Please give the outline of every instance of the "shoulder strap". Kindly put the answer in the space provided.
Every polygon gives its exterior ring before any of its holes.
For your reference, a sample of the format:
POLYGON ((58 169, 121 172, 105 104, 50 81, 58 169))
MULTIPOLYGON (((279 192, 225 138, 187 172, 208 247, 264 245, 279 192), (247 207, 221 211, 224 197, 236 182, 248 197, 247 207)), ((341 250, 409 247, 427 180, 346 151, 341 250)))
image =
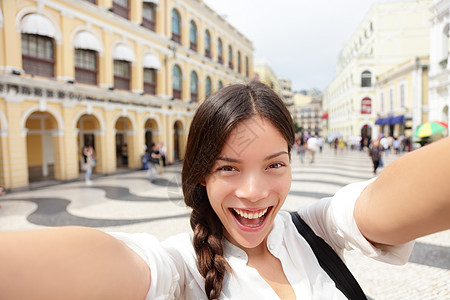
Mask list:
POLYGON ((356 280, 345 264, 332 248, 320 237, 316 235, 313 231, 304 221, 297 212, 289 212, 298 231, 306 240, 312 249, 320 265, 335 283, 337 288, 349 299, 354 300, 358 300, 367 299, 367 298, 356 280))

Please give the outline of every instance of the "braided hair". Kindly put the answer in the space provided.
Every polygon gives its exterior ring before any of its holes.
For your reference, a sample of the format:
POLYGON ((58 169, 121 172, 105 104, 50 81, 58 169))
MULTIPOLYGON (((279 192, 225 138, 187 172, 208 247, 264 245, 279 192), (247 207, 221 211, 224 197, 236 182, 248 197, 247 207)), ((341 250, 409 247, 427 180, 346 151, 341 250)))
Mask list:
POLYGON ((258 115, 267 119, 278 129, 287 142, 289 153, 294 142, 295 133, 291 117, 283 102, 277 94, 262 82, 252 82, 247 85, 239 84, 231 85, 220 90, 210 96, 198 107, 190 128, 182 170, 182 187, 186 205, 192 208, 190 219, 190 224, 193 231, 193 244, 197 259, 197 266, 200 273, 205 279, 205 293, 209 299, 218 299, 221 294, 225 273, 232 270, 223 256, 222 240, 223 236, 223 227, 220 220, 210 205, 205 186, 201 184, 209 174, 229 135, 239 122, 258 115))

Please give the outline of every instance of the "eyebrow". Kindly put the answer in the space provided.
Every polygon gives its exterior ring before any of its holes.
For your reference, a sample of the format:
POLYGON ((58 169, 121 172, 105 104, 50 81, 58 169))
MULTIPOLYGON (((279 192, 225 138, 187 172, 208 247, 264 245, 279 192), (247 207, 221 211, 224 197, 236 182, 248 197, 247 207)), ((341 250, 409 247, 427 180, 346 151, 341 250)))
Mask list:
MULTIPOLYGON (((241 161, 238 159, 222 156, 220 156, 216 159, 219 160, 236 163, 240 163, 241 161)), ((281 151, 270 155, 265 158, 265 160, 269 160, 284 154, 290 155, 289 154, 287 151, 281 151)))

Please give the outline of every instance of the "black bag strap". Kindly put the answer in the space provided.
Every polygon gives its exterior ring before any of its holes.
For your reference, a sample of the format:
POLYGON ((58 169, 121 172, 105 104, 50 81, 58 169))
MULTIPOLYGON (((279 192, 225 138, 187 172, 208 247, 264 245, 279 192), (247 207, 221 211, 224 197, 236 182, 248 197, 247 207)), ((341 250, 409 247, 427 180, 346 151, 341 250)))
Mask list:
POLYGON ((342 260, 330 246, 320 237, 316 235, 313 231, 304 221, 297 212, 290 212, 293 221, 298 231, 306 240, 312 249, 320 265, 335 283, 337 288, 350 300, 362 300, 360 299, 368 300, 360 286, 350 271, 342 260))

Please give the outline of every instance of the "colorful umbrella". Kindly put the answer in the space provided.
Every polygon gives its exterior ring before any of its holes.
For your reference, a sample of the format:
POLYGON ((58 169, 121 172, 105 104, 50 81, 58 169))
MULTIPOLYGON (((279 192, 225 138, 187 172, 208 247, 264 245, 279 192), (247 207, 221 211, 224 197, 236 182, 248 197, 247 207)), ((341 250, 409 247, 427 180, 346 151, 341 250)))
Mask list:
POLYGON ((418 126, 415 132, 414 131, 414 136, 421 138, 426 137, 428 137, 432 135, 443 131, 448 129, 448 125, 446 123, 442 122, 427 122, 418 126))

